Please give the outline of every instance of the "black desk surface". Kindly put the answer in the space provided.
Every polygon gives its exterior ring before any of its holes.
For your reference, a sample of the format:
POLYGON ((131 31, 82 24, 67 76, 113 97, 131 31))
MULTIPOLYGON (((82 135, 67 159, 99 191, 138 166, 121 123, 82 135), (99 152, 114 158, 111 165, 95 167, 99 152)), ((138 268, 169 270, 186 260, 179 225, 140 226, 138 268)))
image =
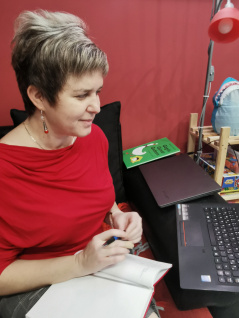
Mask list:
MULTIPOLYGON (((176 212, 175 205, 168 206, 163 208, 160 208, 154 198, 148 186, 139 169, 136 166, 136 168, 125 171, 124 176, 126 192, 129 200, 140 212, 145 222, 145 229, 147 233, 147 226, 151 227, 147 236, 155 236, 155 240, 161 242, 160 247, 156 246, 154 249, 154 244, 151 245, 156 258, 162 249, 165 249, 162 254, 166 258, 168 254, 170 261, 173 257, 175 263, 179 260, 175 254, 175 249, 177 252, 177 240, 176 217, 176 212), (167 244, 167 242, 171 242, 171 244, 167 244)), ((195 200, 189 202, 217 203, 226 203, 218 193, 213 195, 208 195, 195 200)))
MULTIPOLYGON (((178 259, 177 239, 176 216, 176 210, 174 205, 162 208, 159 207, 147 185, 138 167, 124 171, 124 183, 127 197, 132 206, 135 206, 143 218, 144 232, 154 255, 157 260, 172 263, 173 267, 165 277, 165 281, 168 287, 177 307, 182 310, 185 310, 210 306, 220 306, 223 304, 230 306, 235 303, 239 303, 239 294, 233 293, 223 292, 184 290, 180 288, 179 280, 178 259)), ((197 199, 189 202, 220 203, 228 204, 218 194, 214 194, 197 199)))

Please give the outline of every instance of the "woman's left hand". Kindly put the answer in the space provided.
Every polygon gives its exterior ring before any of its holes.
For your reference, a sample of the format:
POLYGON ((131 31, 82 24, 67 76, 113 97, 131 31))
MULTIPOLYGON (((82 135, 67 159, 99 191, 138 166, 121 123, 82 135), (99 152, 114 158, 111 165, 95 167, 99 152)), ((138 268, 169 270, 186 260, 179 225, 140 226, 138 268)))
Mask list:
POLYGON ((131 241, 134 243, 138 243, 141 239, 143 230, 142 229, 142 220, 138 213, 136 212, 124 212, 120 211, 118 212, 114 212, 112 215, 113 223, 115 228, 118 229, 125 231, 127 235, 127 240, 131 241))

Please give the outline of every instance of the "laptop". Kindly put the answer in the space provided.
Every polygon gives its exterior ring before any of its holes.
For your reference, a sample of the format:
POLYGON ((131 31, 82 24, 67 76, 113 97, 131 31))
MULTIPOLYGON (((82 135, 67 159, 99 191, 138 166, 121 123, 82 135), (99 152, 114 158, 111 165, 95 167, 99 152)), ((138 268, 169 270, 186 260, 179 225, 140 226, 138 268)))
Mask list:
POLYGON ((182 289, 205 290, 239 292, 239 204, 227 204, 226 202, 217 204, 194 203, 176 204, 177 234, 179 261, 179 267, 180 285, 182 289))
POLYGON ((215 193, 220 191, 221 187, 216 183, 212 177, 211 177, 186 154, 181 154, 155 161, 139 166, 140 170, 156 201, 160 207, 164 207, 177 204, 175 203, 187 202, 190 200, 215 193))

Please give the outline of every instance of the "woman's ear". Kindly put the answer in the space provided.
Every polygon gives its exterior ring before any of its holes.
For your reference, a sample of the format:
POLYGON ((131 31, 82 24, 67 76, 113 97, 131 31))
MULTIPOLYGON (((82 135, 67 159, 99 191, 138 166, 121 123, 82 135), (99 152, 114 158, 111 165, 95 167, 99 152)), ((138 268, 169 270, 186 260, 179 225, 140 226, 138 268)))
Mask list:
POLYGON ((27 88, 27 92, 28 96, 31 101, 39 110, 43 110, 44 106, 43 105, 43 99, 42 95, 38 89, 33 85, 31 85, 27 88))

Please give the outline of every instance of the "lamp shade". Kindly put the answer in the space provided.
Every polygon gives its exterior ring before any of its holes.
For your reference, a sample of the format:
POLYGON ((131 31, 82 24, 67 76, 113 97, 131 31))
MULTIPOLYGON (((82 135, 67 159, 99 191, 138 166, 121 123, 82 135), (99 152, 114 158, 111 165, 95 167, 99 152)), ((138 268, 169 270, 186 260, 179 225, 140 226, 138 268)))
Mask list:
POLYGON ((209 36, 212 40, 216 42, 227 43, 232 42, 238 38, 239 36, 239 11, 235 8, 225 8, 217 12, 211 21, 208 31, 209 36))

